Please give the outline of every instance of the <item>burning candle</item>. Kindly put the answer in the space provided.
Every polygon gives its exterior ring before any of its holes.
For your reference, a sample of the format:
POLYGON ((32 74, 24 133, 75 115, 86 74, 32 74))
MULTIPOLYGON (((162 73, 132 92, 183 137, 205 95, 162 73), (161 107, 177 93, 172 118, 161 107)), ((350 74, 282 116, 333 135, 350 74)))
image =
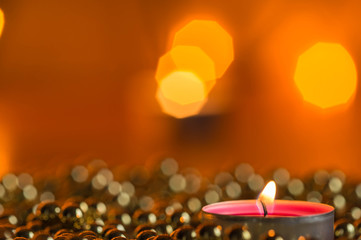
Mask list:
POLYGON ((303 239, 300 237, 306 237, 315 240, 329 240, 334 239, 333 231, 334 215, 334 208, 330 205, 302 201, 280 200, 275 200, 276 190, 275 182, 271 181, 264 189, 257 200, 243 200, 222 202, 208 205, 202 208, 203 216, 204 221, 211 221, 226 228, 235 224, 241 224, 247 227, 249 231, 252 235, 252 239, 258 239, 271 230, 277 233, 285 239, 292 240, 303 239))

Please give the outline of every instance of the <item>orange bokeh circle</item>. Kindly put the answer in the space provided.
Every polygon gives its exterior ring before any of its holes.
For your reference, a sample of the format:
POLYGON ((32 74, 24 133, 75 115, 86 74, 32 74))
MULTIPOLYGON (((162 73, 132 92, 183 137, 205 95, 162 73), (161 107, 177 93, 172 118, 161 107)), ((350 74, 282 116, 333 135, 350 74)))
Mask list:
POLYGON ((173 44, 173 48, 177 46, 183 45, 192 46, 196 46, 200 48, 214 61, 215 67, 215 73, 217 78, 221 77, 230 65, 234 58, 234 54, 233 41, 232 37, 215 21, 205 20, 193 20, 181 29, 177 31, 174 37, 173 44))
POLYGON ((335 43, 330 43, 320 42, 310 48, 299 57, 296 68, 294 79, 297 86, 305 101, 324 109, 348 103, 350 101, 356 90, 357 82, 357 71, 353 59, 347 51, 342 45, 335 43))

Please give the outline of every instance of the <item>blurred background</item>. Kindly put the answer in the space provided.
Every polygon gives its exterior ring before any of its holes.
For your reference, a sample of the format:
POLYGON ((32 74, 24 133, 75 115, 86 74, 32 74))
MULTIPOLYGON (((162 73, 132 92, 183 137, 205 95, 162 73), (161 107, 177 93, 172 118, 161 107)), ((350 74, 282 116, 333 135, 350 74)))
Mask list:
POLYGON ((279 167, 285 167, 295 176, 302 176, 318 169, 341 169, 351 178, 360 179, 359 170, 361 158, 361 100, 358 88, 351 99, 345 106, 324 110, 304 101, 294 81, 294 75, 298 57, 317 42, 337 42, 346 48, 359 71, 361 56, 360 1, 313 1, 303 0, 211 1, 184 0, 180 1, 101 0, 65 0, 59 1, 37 0, 20 0, 12 1, 0 0, 0 7, 4 13, 5 22, 0 42, 0 150, 1 172, 12 171, 27 171, 34 172, 44 169, 56 169, 61 166, 85 162, 95 158, 103 159, 110 165, 132 165, 143 164, 150 166, 163 157, 170 156, 178 160, 181 166, 192 166, 210 174, 221 169, 229 169, 241 162, 248 162, 261 174, 279 167), (156 97, 157 87, 155 75, 159 58, 170 50, 174 34, 187 23, 193 19, 215 20, 233 38, 234 60, 209 93, 208 101, 199 114, 188 118, 178 119, 163 113, 156 97))

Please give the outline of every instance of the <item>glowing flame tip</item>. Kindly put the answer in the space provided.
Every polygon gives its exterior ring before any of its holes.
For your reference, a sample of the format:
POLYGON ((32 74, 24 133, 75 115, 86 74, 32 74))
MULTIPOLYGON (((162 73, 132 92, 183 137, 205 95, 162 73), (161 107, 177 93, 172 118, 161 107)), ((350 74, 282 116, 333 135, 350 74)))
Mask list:
POLYGON ((265 204, 272 204, 274 201, 276 193, 276 183, 274 181, 270 181, 265 187, 257 199, 265 204))

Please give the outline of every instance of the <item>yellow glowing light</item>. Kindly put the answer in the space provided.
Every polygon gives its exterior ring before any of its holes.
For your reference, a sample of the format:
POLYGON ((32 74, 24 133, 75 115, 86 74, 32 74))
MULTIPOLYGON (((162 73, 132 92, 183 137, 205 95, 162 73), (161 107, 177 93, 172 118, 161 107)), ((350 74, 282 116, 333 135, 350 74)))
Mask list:
POLYGON ((275 237, 276 234, 274 230, 272 229, 268 231, 268 236, 271 237, 275 237))
POLYGON ((189 104, 183 105, 181 105, 164 97, 164 96, 160 88, 159 87, 157 92, 156 97, 161 107, 163 112, 176 118, 184 118, 196 115, 200 112, 202 108, 205 104, 207 100, 207 99, 189 104))
POLYGON ((357 74, 354 62, 350 55, 342 45, 335 43, 317 43, 300 56, 297 63, 295 74, 295 82, 305 101, 311 103, 324 109, 347 103, 351 99, 355 92, 357 83, 357 74))
POLYGON ((274 201, 276 193, 276 185, 274 181, 270 181, 265 187, 261 193, 258 199, 259 200, 263 202, 264 204, 269 205, 267 204, 272 204, 274 201))
POLYGON ((196 102, 202 101, 206 98, 206 94, 205 87, 202 81, 194 74, 190 72, 176 71, 170 74, 162 80, 159 86, 164 96, 164 97, 181 105, 184 105, 196 102))
POLYGON ((2 10, 0 8, 0 36, 1 36, 3 29, 5 21, 4 14, 2 10))
POLYGON ((166 76, 175 71, 191 72, 196 75, 199 79, 205 83, 208 91, 212 88, 215 82, 215 72, 214 63, 211 58, 204 53, 199 47, 191 46, 177 46, 169 51, 159 59, 156 75, 156 79, 159 85, 164 80, 166 76))
POLYGON ((215 66, 216 77, 219 78, 221 77, 234 59, 234 55, 233 42, 232 38, 218 23, 214 21, 202 20, 193 20, 181 29, 176 32, 173 43, 173 47, 182 45, 193 46, 197 46, 201 48, 214 62, 215 66))

